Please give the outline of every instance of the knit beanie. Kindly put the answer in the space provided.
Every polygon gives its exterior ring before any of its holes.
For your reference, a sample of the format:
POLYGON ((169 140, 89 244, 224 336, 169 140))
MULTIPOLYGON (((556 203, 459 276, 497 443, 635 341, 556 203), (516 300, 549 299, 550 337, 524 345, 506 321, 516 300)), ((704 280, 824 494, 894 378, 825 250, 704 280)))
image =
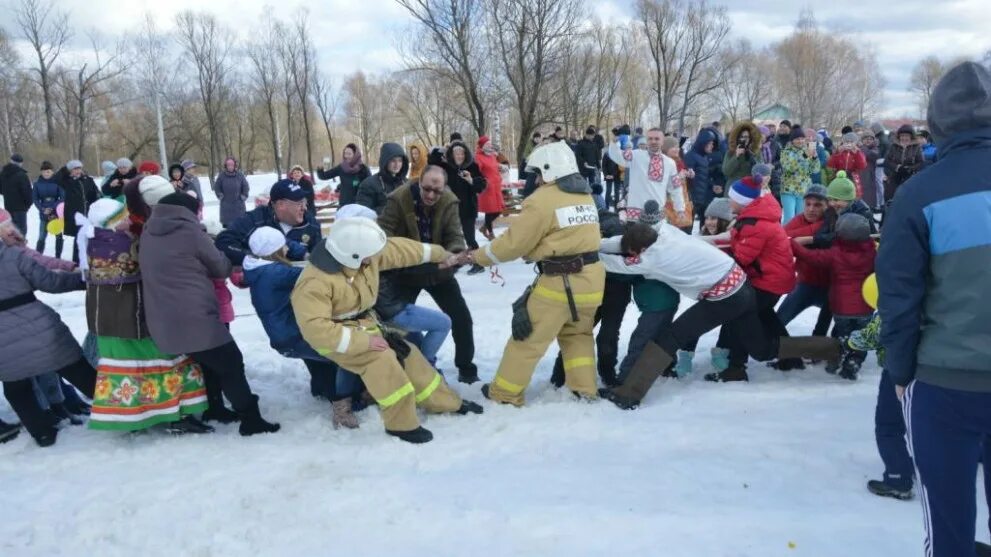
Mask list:
POLYGON ((817 184, 813 184, 807 188, 806 192, 802 199, 812 197, 820 199, 824 201, 828 199, 827 189, 821 185, 817 184))
POLYGON ((113 228, 126 216, 126 212, 124 204, 111 198, 102 198, 91 204, 87 213, 87 218, 95 228, 104 228, 108 229, 113 228))
POLYGON ((761 186, 755 182, 751 176, 746 176, 732 184, 729 194, 729 199, 743 206, 748 205, 761 195, 761 186))
POLYGON ((138 168, 138 172, 143 174, 146 173, 150 175, 156 175, 161 172, 161 168, 159 164, 152 161, 142 161, 138 168))
POLYGON ((66 163, 66 168, 69 170, 83 168, 83 165, 81 161, 77 160, 73 159, 75 160, 71 160, 66 163))
POLYGON ((715 218, 729 222, 733 220, 734 216, 730 206, 730 200, 726 198, 715 198, 707 207, 705 213, 705 218, 715 218))
POLYGON ((763 180, 763 178, 772 176, 773 170, 773 166, 769 164, 764 163, 760 163, 753 166, 751 174, 755 179, 758 183, 763 180))
POLYGON ((286 239, 283 233, 280 231, 268 226, 263 226, 256 229, 249 237, 249 247, 253 255, 257 257, 268 257, 280 250, 286 243, 286 239))
POLYGON ((677 137, 669 136, 664 138, 662 145, 662 153, 666 154, 671 148, 679 147, 679 141, 677 137))
POLYGON ((122 157, 116 161, 116 167, 119 168, 125 167, 130 168, 134 166, 131 160, 125 157, 122 157))
POLYGON ((804 130, 800 127, 796 126, 797 127, 792 128, 789 135, 789 141, 793 141, 799 138, 804 138, 806 135, 804 130))
POLYGON ((114 173, 117 169, 117 165, 112 161, 106 160, 101 163, 101 168, 103 175, 110 175, 114 173))
POLYGON ((10 161, 14 163, 19 165, 23 163, 24 161, 22 155, 15 153, 10 157, 10 161))
POLYGON ((175 192, 175 188, 164 178, 156 174, 142 178, 138 186, 138 190, 142 198, 147 205, 152 206, 158 204, 161 199, 175 192))
POLYGON ((163 197, 159 200, 158 205, 173 205, 187 208, 195 215, 197 215, 199 210, 199 203, 198 199, 183 192, 178 192, 174 191, 174 192, 163 197))
POLYGON ((41 171, 50 170, 54 170, 54 168, 51 162, 46 160, 41 163, 40 168, 41 171))
POLYGON ((638 222, 644 224, 651 226, 657 225, 662 219, 661 211, 659 203, 655 200, 651 199, 646 202, 639 217, 638 222))
POLYGON ((490 138, 485 135, 483 135, 479 137, 477 144, 477 148, 480 150, 488 143, 490 142, 490 138))
POLYGON ((855 144, 859 142, 859 138, 857 134, 856 134, 851 131, 842 135, 841 139, 841 143, 848 143, 855 144))
POLYGON ((196 162, 190 159, 186 159, 181 162, 181 165, 183 169, 188 171, 189 169, 197 167, 197 166, 196 162))
POLYGON ((848 212, 840 216, 836 223, 836 233, 839 238, 846 241, 855 242, 862 242, 870 239, 870 225, 867 219, 863 216, 852 212, 848 212))
POLYGON ((827 198, 843 201, 854 201, 856 198, 856 189, 855 185, 851 180, 847 178, 847 173, 841 170, 837 173, 836 177, 829 185, 827 189, 827 198))

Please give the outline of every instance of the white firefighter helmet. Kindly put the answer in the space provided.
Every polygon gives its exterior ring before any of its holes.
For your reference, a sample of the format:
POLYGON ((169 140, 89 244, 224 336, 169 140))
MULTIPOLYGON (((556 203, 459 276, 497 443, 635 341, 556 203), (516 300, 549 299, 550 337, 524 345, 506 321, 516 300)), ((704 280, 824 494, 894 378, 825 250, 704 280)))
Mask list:
POLYGON ((527 159, 527 170, 540 173, 544 183, 554 182, 563 177, 579 173, 574 152, 565 142, 560 141, 537 147, 527 159))
POLYGON ((387 242, 386 235, 374 220, 360 218, 347 218, 337 221, 332 225, 325 243, 327 250, 335 260, 346 267, 353 269, 360 268, 364 259, 374 256, 383 250, 387 242))

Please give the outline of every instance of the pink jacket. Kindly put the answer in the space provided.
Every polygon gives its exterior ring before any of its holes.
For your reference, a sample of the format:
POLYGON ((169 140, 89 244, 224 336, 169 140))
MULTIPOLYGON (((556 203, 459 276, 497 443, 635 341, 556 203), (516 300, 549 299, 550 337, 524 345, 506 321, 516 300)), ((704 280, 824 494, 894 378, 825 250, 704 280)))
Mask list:
POLYGON ((212 279, 215 293, 218 302, 220 322, 225 323, 231 323, 235 318, 235 314, 232 301, 232 295, 226 285, 226 279, 212 279))

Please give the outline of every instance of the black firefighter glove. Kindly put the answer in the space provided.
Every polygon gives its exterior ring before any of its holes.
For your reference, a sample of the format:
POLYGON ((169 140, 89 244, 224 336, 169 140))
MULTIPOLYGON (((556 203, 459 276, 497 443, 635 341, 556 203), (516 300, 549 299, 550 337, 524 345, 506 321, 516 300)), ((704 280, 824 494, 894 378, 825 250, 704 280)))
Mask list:
POLYGON ((532 290, 532 286, 528 286, 523 295, 512 304, 513 314, 511 325, 513 339, 519 341, 525 341, 533 333, 533 327, 527 307, 527 303, 532 290))
POLYGON ((403 334, 393 329, 386 328, 382 328, 382 335, 390 347, 395 353, 398 360, 401 366, 405 367, 405 360, 410 355, 411 351, 410 345, 407 343, 403 334))

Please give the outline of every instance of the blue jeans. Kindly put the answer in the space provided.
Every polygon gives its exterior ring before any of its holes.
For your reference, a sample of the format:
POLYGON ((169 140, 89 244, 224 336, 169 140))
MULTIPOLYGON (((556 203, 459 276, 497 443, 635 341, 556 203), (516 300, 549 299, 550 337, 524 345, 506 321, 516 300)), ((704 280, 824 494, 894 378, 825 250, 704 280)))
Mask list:
POLYGON ((62 404, 66 401, 62 388, 61 378, 55 373, 46 373, 33 377, 31 380, 35 396, 41 408, 47 410, 54 404, 62 404))
POLYGON ((828 288, 812 286, 807 284, 799 283, 793 291, 784 300, 780 305, 777 310, 778 317, 782 324, 786 326, 807 308, 812 307, 825 308, 828 304, 828 288))
POLYGON ((626 355, 620 364, 618 380, 622 381, 629 375, 630 371, 648 343, 660 333, 671 326, 676 310, 671 310, 641 313, 636 327, 631 335, 626 355))
POLYGON ((787 223, 792 220, 795 216, 803 211, 804 200, 803 196, 790 193, 781 193, 781 202, 783 213, 783 223, 787 223))
POLYGON ((433 366, 436 362, 436 357, 438 352, 451 330, 452 323, 450 318, 442 312, 413 304, 408 304, 401 312, 394 316, 391 322, 397 326, 411 332, 420 332, 424 334, 419 346, 421 351, 424 356, 433 366))
MULTIPOLYGON (((985 449, 987 436, 991 434, 991 393, 964 391, 940 387, 916 380, 909 385, 902 400, 902 407, 908 431, 908 445, 915 462, 924 512, 926 530, 925 545, 932 550, 927 554, 936 557, 954 557, 974 554, 976 510, 976 476, 979 461, 989 452, 985 449)), ((991 494, 986 489, 985 496, 991 502, 991 494)))

